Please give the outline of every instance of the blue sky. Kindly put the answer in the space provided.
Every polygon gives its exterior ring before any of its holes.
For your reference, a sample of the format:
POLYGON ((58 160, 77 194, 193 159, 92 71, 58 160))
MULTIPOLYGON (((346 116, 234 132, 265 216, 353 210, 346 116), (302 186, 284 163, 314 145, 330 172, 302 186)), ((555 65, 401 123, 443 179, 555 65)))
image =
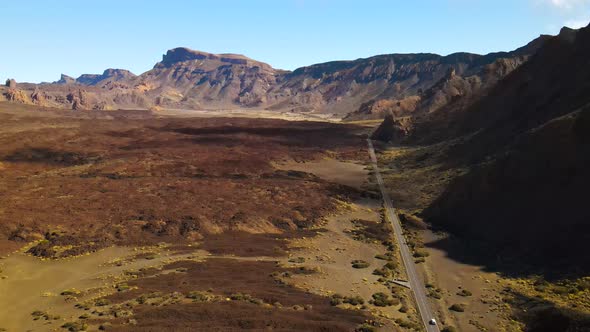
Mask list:
POLYGON ((556 34, 563 25, 579 27, 590 22, 590 0, 407 0, 240 0, 175 0, 161 1, 139 0, 42 0, 10 1, 0 0, 0 16, 3 27, 0 57, 0 78, 10 77, 22 82, 55 81, 63 73, 76 77, 83 73, 100 73, 108 67, 129 69, 137 74, 150 70, 168 49, 181 46, 214 53, 239 53, 268 63, 277 68, 291 69, 310 64, 340 59, 353 59, 388 53, 428 52, 445 54, 461 51, 480 53, 515 49, 543 33, 556 34))

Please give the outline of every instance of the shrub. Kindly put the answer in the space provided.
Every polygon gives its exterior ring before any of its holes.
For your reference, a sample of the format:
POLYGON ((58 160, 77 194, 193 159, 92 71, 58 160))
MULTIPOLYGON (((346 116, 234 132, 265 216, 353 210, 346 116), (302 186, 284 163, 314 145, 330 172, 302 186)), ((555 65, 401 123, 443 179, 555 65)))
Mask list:
MULTIPOLYGON (((294 273, 297 274, 302 274, 307 275, 314 274, 320 272, 320 269, 317 267, 311 267, 301 266, 294 270, 294 273)), ((284 274, 283 276, 287 277, 289 276, 284 274)))
POLYGON ((461 291, 457 292, 457 295, 461 296, 466 297, 472 296, 472 292, 468 291, 469 290, 462 289, 461 291))
POLYGON ((393 253, 389 252, 388 252, 384 254, 378 254, 374 256, 377 259, 389 261, 394 259, 394 257, 393 253))
POLYGON ((344 297, 342 295, 338 294, 333 294, 330 300, 330 304, 333 306, 336 306, 342 304, 343 302, 344 297))
POLYGON ((406 329, 410 329, 419 330, 421 329, 421 325, 414 322, 401 319, 397 318, 395 321, 399 326, 406 329))
POLYGON ((330 300, 330 305, 335 306, 345 303, 355 306, 364 304, 364 300, 362 297, 358 296, 343 296, 339 294, 333 294, 330 300))
POLYGON ((429 253, 425 250, 418 249, 414 252, 413 256, 417 258, 424 257, 428 257, 429 255, 429 253))
POLYGON ((351 263, 353 268, 359 269, 368 268, 370 265, 371 264, 363 260, 353 260, 351 263))
POLYGON ((392 270, 395 270, 397 268, 397 264, 394 262, 391 261, 387 263, 382 267, 385 268, 392 270))
POLYGON ((552 292, 559 295, 563 295, 568 293, 570 292, 568 287, 565 286, 555 285, 551 288, 552 292))
POLYGON ((238 301, 244 301, 259 305, 264 303, 261 299, 255 298, 248 294, 236 293, 237 294, 232 294, 230 297, 231 300, 238 301))
POLYGON ((87 330, 88 326, 86 323, 80 322, 69 322, 64 324, 60 327, 67 329, 69 331, 74 332, 83 331, 87 330))
POLYGON ((61 292, 60 295, 65 296, 76 296, 81 294, 82 293, 78 290, 74 289, 69 289, 61 292))
POLYGON ((431 290, 428 294, 428 296, 432 298, 437 299, 437 300, 442 298, 442 297, 439 291, 437 290, 431 290))
POLYGON ((358 296, 354 296, 350 297, 346 297, 343 301, 345 303, 347 303, 353 305, 353 306, 360 305, 364 304, 364 300, 362 297, 358 296))
POLYGON ((237 293, 230 295, 230 299, 236 301, 250 300, 251 298, 251 296, 247 294, 237 293))
POLYGON ((374 332, 376 331, 375 327, 367 323, 363 323, 362 325, 358 326, 355 330, 355 332, 374 332))
POLYGON ((457 312, 464 312, 466 308, 465 304, 454 304, 449 307, 449 310, 457 312))
POLYGON ((305 262, 305 258, 303 257, 298 257, 296 258, 292 258, 288 260, 289 262, 294 263, 303 263, 305 262))
POLYGON ((373 301, 373 305, 377 306, 382 307, 390 306, 399 304, 399 300, 395 298, 391 298, 386 294, 382 292, 379 292, 372 295, 373 301))
POLYGON ((118 292, 121 292, 126 291, 130 289, 130 286, 128 284, 124 283, 121 283, 117 285, 116 284, 116 288, 118 292))
POLYGON ((110 304, 110 301, 106 299, 102 298, 103 299, 98 299, 95 301, 95 305, 98 306, 106 306, 110 304))
POLYGON ((211 298, 212 297, 208 294, 204 292, 198 291, 191 291, 185 296, 190 299, 191 299, 195 302, 205 302, 210 300, 211 298))
POLYGON ((112 326, 111 323, 107 322, 104 323, 99 326, 99 330, 103 331, 107 330, 112 326))
POLYGON ((458 332, 458 331, 455 327, 449 326, 445 327, 440 331, 443 332, 458 332))
POLYGON ((142 257, 147 260, 152 260, 156 258, 157 256, 157 254, 155 253, 147 253, 142 257))
POLYGON ((381 268, 379 269, 375 269, 373 272, 374 275, 376 275, 384 277, 389 277, 392 275, 391 270, 385 268, 381 268))

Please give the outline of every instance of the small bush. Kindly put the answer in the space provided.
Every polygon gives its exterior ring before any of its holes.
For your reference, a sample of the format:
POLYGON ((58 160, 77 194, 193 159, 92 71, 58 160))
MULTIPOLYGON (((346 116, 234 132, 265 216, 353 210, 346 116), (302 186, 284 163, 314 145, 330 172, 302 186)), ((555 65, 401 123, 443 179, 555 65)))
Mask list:
POLYGON ((343 296, 339 294, 333 294, 330 300, 330 305, 335 306, 345 303, 355 306, 364 304, 364 300, 362 297, 358 296, 343 296))
POLYGON ((296 258, 292 258, 288 260, 289 262, 294 263, 303 263, 305 262, 305 258, 303 257, 298 257, 296 258))
POLYGON ((353 268, 360 269, 368 268, 370 265, 371 264, 363 260, 355 260, 351 262, 353 268))
POLYGON ((330 304, 333 306, 336 306, 342 304, 343 302, 344 297, 342 295, 338 294, 333 294, 330 300, 330 304))
POLYGON ((198 291, 191 291, 185 296, 190 299, 191 299, 195 302, 206 302, 210 300, 211 298, 212 297, 208 294, 204 292, 198 291))
POLYGON ((458 331, 455 327, 449 326, 445 327, 440 331, 443 332, 458 332, 458 331))
POLYGON ((237 293, 230 295, 230 299, 235 301, 239 301, 250 300, 251 298, 251 296, 247 294, 237 293))
POLYGON ((384 268, 378 268, 380 269, 376 269, 373 271, 373 275, 377 275, 379 276, 386 277, 386 278, 391 276, 392 274, 391 270, 384 268))
POLYGON ((380 292, 373 294, 372 297, 373 299, 372 304, 376 306, 383 307, 395 305, 399 304, 399 300, 395 298, 390 298, 387 294, 380 292))
POLYGON ((82 293, 78 290, 74 289, 69 289, 61 292, 60 295, 65 296, 76 296, 81 294, 82 293))
POLYGON ((405 320, 399 318, 394 321, 399 325, 399 326, 406 329, 410 329, 419 330, 422 328, 421 324, 416 323, 411 321, 405 320))
POLYGON ((472 296, 472 292, 468 291, 469 290, 462 289, 461 291, 457 292, 457 295, 461 296, 466 297, 472 296))
POLYGON ((60 327, 67 329, 69 331, 74 332, 83 331, 87 330, 88 326, 86 323, 80 322, 69 322, 64 324, 60 327))
POLYGON ((429 254, 426 250, 416 249, 413 255, 416 258, 424 257, 428 257, 429 255, 429 254))
POLYGON ((121 292, 126 291, 130 289, 130 286, 128 284, 124 283, 121 283, 117 285, 116 284, 116 288, 118 292, 121 292))
POLYGON ((440 300, 442 297, 439 291, 434 289, 429 291, 428 296, 435 299, 440 300))
POLYGON ((112 326, 111 323, 107 322, 104 323, 99 326, 99 330, 103 331, 107 330, 112 326))
POLYGON ((565 286, 555 285, 554 284, 551 289, 553 293, 560 295, 564 295, 569 293, 570 292, 569 288, 565 286))
MULTIPOLYGON (((314 274, 320 272, 320 269, 316 267, 310 267, 302 266, 294 270, 294 273, 297 274, 309 275, 314 274)), ((288 275, 289 277, 288 272, 286 272, 287 274, 283 274, 283 276, 288 277, 288 275)))
POLYGON ((395 270, 397 268, 397 264, 394 262, 391 261, 387 263, 382 267, 385 268, 392 270, 395 270))
POLYGON ((142 257, 147 260, 152 260, 156 258, 157 256, 157 254, 155 253, 147 253, 142 257))
POLYGON ((375 332, 376 330, 377 329, 373 326, 367 323, 363 323, 362 325, 358 326, 355 330, 355 332, 375 332))
POLYGON ((464 312, 466 308, 466 305, 464 304, 454 304, 449 307, 449 310, 457 312, 464 312))
POLYGON ((244 301, 259 305, 264 303, 261 299, 255 298, 248 294, 236 293, 237 294, 232 294, 230 297, 231 300, 238 301, 244 301))
POLYGON ((106 306, 110 304, 110 301, 108 299, 104 299, 105 298, 101 299, 97 299, 95 302, 95 305, 98 306, 106 306))
POLYGON ((347 297, 342 301, 345 303, 347 303, 354 306, 358 305, 362 305, 365 302, 363 298, 359 296, 353 296, 351 297, 347 297))
POLYGON ((388 252, 384 254, 379 254, 375 255, 375 258, 378 259, 382 260, 389 261, 394 259, 394 257, 393 253, 389 252, 388 252))

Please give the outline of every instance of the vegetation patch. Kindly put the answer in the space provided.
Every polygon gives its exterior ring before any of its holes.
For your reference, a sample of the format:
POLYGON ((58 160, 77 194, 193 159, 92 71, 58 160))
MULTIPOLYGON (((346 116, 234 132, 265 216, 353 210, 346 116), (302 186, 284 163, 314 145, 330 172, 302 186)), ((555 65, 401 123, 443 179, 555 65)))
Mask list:
POLYGON ((395 258, 393 253, 392 252, 388 252, 384 254, 379 254, 375 255, 375 258, 381 260, 389 261, 393 261, 395 258))
POLYGON ((451 305, 449 308, 449 310, 457 312, 464 312, 466 309, 466 305, 464 304, 456 304, 458 303, 451 305))
POLYGON ((399 299, 391 297, 383 292, 379 292, 374 294, 373 293, 371 303, 376 306, 381 307, 385 307, 394 305, 398 305, 400 303, 399 299))
POLYGON ((351 263, 353 268, 357 269, 361 269, 368 268, 370 265, 370 263, 363 260, 353 260, 351 263))
POLYGON ((84 323, 86 322, 81 322, 77 321, 75 322, 68 322, 62 325, 61 327, 68 330, 68 331, 73 332, 86 331, 88 328, 88 324, 84 323))
POLYGON ((355 306, 359 305, 363 305, 365 302, 363 298, 359 296, 343 296, 339 294, 333 294, 331 298, 330 303, 331 305, 336 306, 345 303, 345 304, 349 304, 355 306))
POLYGON ((392 236, 392 226, 387 222, 382 221, 378 222, 358 219, 352 221, 355 228, 349 231, 349 232, 355 240, 366 242, 382 242, 389 241, 392 236))
POLYGON ((36 310, 31 313, 31 315, 33 318, 33 320, 38 320, 43 319, 47 321, 54 320, 58 320, 62 318, 58 315, 52 315, 47 312, 36 310))

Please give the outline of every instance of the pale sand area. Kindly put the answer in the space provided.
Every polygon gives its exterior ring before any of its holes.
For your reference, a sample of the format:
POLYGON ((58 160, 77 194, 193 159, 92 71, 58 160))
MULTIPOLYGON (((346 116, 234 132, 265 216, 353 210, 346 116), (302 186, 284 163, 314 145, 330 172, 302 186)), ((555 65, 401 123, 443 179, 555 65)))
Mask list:
MULTIPOLYGON (((329 216, 321 226, 323 230, 316 237, 292 240, 289 255, 292 259, 304 258, 304 263, 299 264, 287 262, 287 266, 305 266, 317 269, 320 273, 309 275, 296 275, 286 281, 291 284, 317 294, 329 296, 335 293, 346 296, 361 296, 365 301, 366 309, 382 319, 386 325, 379 331, 399 331, 393 320, 398 318, 407 321, 417 321, 417 315, 409 290, 392 284, 388 285, 378 282, 379 276, 373 274, 374 270, 382 267, 387 262, 375 258, 376 255, 387 253, 387 248, 378 241, 356 241, 349 232, 356 227, 352 221, 360 219, 378 223, 384 222, 381 212, 382 204, 380 200, 366 198, 343 205, 336 214, 329 216), (401 304, 385 307, 379 307, 369 304, 373 294, 382 292, 389 295, 393 292, 403 299, 401 304), (360 269, 352 268, 352 260, 363 260, 371 264, 368 268, 360 269), (410 308, 406 314, 399 311, 403 304, 410 308)), ((313 174, 328 181, 361 189, 366 183, 370 175, 368 168, 362 164, 341 161, 333 159, 324 159, 316 161, 299 163, 293 161, 273 166, 279 169, 301 171, 313 174)), ((396 260, 400 269, 399 279, 405 279, 399 254, 396 250, 396 260)))
MULTIPOLYGON (((186 259, 188 255, 172 255, 161 248, 145 248, 111 247, 91 254, 66 259, 54 260, 44 260, 19 252, 4 258, 0 259, 0 330, 5 329, 10 332, 27 331, 49 331, 57 329, 66 322, 76 320, 82 311, 75 308, 73 304, 89 299, 116 292, 115 285, 130 278, 123 272, 128 271, 135 271, 141 268, 158 267, 174 260, 186 259), (35 321, 31 315, 32 311, 43 311, 61 318, 48 320, 42 319, 35 321), (59 295, 64 291, 73 289, 83 292, 73 301, 68 301, 65 296, 59 295), (158 252, 157 256, 151 260, 141 258, 133 259, 133 257, 142 252, 158 252)), ((197 255, 204 258, 208 255, 202 251, 197 251, 189 256, 197 255)))
POLYGON ((282 170, 291 170, 304 172, 313 174, 327 181, 349 186, 360 189, 367 181, 368 172, 365 165, 356 163, 340 161, 335 159, 322 159, 317 161, 307 162, 299 162, 291 161, 283 163, 279 163, 272 165, 276 168, 282 170))
POLYGON ((339 122, 341 121, 341 117, 333 114, 317 113, 301 113, 286 111, 273 111, 258 109, 230 109, 208 110, 184 110, 166 109, 162 110, 154 111, 154 114, 162 116, 173 117, 234 117, 257 118, 265 118, 280 119, 294 121, 316 121, 339 122))
POLYGON ((424 273, 427 281, 442 290, 442 300, 430 299, 436 310, 440 321, 456 327, 460 331, 472 332, 483 331, 519 331, 518 324, 511 322, 505 310, 505 304, 502 300, 500 293, 504 286, 503 281, 496 273, 484 271, 482 267, 462 263, 452 259, 447 255, 446 251, 428 246, 428 244, 439 240, 443 235, 438 235, 428 230, 422 232, 427 251, 431 254, 426 259, 426 263, 420 264, 422 273, 424 273), (465 312, 455 312, 448 309, 451 305, 458 303, 466 305, 465 312), (461 296, 457 294, 463 289, 471 292, 472 296, 461 296))

